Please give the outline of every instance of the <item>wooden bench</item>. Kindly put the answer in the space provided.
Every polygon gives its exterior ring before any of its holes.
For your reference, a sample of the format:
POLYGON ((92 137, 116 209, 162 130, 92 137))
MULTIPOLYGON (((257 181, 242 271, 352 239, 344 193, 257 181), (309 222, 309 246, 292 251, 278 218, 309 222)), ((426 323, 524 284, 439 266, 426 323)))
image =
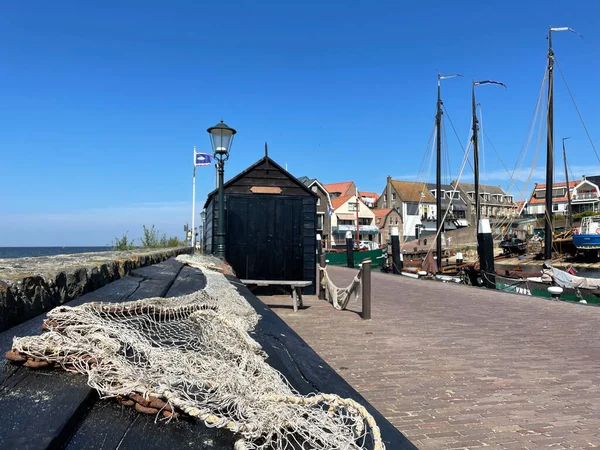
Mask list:
POLYGON ((302 298, 302 288, 312 285, 312 281, 301 281, 279 280, 255 280, 241 279, 240 281, 246 285, 253 286, 269 286, 273 285, 282 286, 289 286, 292 292, 293 306, 294 312, 298 312, 298 307, 303 307, 302 298))

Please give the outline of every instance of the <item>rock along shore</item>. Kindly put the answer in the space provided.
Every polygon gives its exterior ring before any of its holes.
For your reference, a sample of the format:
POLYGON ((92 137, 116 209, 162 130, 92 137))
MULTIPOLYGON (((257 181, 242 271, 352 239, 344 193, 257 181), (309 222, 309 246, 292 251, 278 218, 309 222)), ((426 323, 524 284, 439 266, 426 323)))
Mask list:
POLYGON ((177 248, 149 249, 139 249, 127 251, 100 252, 50 256, 0 259, 0 332, 5 330, 84 294, 95 290, 130 273, 133 269, 155 264, 177 255, 192 252, 192 247, 179 247, 177 248))

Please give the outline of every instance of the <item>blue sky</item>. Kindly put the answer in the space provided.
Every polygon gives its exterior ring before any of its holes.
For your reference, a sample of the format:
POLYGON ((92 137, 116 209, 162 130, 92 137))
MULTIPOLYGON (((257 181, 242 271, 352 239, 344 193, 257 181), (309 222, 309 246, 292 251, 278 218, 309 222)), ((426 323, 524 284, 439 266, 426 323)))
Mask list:
MULTIPOLYGON (((546 66, 547 26, 570 26, 585 36, 558 32, 553 39, 555 52, 596 147, 600 150, 600 3, 596 0, 552 1, 508 1, 502 2, 305 1, 301 2, 97 2, 5 2, 0 20, 0 90, 0 245, 105 245, 125 232, 139 238, 144 224, 183 238, 183 224, 191 221, 192 148, 211 150, 206 128, 222 119, 238 131, 226 169, 226 180, 262 157, 264 141, 269 143, 270 156, 296 176, 307 175, 328 182, 355 180, 360 190, 382 192, 387 174, 399 179, 434 178, 434 169, 420 170, 434 121, 437 73, 462 73, 464 77, 443 81, 442 94, 445 106, 464 145, 469 135, 471 79, 496 79, 508 84, 508 92, 494 85, 477 88, 477 100, 482 106, 485 132, 491 139, 485 142, 482 182, 508 186, 508 176, 491 148, 492 143, 507 167, 513 167, 527 134, 546 66)), ((600 166, 557 70, 555 89, 555 133, 557 145, 567 135, 569 164, 575 176, 600 174, 600 166)), ((449 167, 442 171, 451 178, 459 172, 462 152, 446 119, 449 167)), ((215 184, 213 168, 198 168, 198 207, 215 184)), ((542 145, 532 181, 543 182, 544 149, 542 145)), ((536 148, 532 144, 523 167, 530 169, 536 148)), ((462 179, 469 182, 472 175, 467 168, 462 179)))

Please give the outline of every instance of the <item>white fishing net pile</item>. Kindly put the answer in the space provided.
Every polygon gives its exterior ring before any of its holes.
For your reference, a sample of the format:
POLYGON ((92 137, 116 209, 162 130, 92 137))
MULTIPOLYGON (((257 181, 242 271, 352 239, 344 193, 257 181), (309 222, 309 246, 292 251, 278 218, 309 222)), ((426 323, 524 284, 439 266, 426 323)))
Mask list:
MULTIPOLYGON (((204 290, 173 298, 154 298, 122 303, 88 303, 75 307, 61 306, 48 313, 47 331, 40 336, 14 338, 13 349, 29 356, 60 364, 68 370, 73 370, 88 375, 88 383, 104 397, 123 396, 133 393, 161 398, 171 406, 203 421, 207 426, 228 428, 239 436, 234 449, 384 449, 376 423, 364 407, 350 399, 344 399, 332 394, 299 395, 281 374, 269 365, 259 344, 248 335, 258 322, 259 316, 222 274, 204 269, 207 285, 204 290)), ((203 258, 186 257, 184 263, 203 268, 203 258)))

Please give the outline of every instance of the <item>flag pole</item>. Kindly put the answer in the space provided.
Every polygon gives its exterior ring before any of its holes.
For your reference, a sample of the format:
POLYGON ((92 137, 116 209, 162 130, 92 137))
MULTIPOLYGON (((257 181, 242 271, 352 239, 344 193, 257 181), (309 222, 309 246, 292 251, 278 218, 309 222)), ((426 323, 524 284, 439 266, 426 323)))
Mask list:
POLYGON ((195 249, 195 207, 196 199, 195 201, 196 187, 196 146, 194 146, 193 165, 193 182, 192 205, 192 218, 191 225, 192 229, 191 232, 191 243, 192 249, 195 249))

